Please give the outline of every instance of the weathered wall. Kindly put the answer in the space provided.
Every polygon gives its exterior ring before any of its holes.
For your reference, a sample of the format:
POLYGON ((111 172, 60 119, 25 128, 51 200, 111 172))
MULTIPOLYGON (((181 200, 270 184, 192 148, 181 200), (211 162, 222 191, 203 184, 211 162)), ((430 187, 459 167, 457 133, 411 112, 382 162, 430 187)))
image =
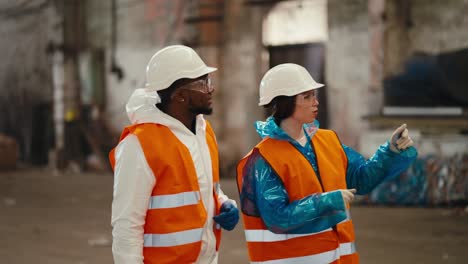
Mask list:
MULTIPOLYGON (((3 11, 0 14, 0 33, 2 36, 0 43, 0 51, 2 59, 0 66, 1 98, 4 99, 12 93, 19 94, 27 93, 32 100, 37 102, 44 101, 50 101, 51 94, 49 61, 46 52, 46 48, 50 38, 50 27, 51 19, 47 18, 52 14, 49 6, 38 7, 38 9, 30 12, 7 0, 0 0, 0 7, 3 11)), ((35 1, 37 6, 42 1, 35 1)))
POLYGON ((116 17, 115 60, 118 66, 123 70, 124 76, 120 81, 116 74, 110 73, 111 61, 112 34, 111 30, 112 22, 112 11, 111 0, 105 1, 88 1, 88 37, 91 47, 105 48, 107 57, 107 99, 106 116, 114 130, 118 131, 128 123, 125 111, 125 105, 133 90, 142 87, 145 82, 145 71, 147 62, 156 51, 167 45, 180 43, 185 27, 183 23, 183 12, 187 7, 186 1, 179 0, 175 1, 164 0, 158 1, 150 0, 129 2, 124 0, 117 0, 116 7, 117 11, 116 17))
POLYGON ((441 0, 431 1, 417 0, 409 1, 391 0, 370 2, 364 0, 350 1, 328 0, 329 40, 327 44, 326 66, 326 75, 329 92, 329 101, 331 128, 337 131, 345 144, 355 147, 359 147, 359 133, 368 127, 368 123, 361 118, 366 115, 379 115, 383 105, 383 95, 381 83, 382 79, 401 70, 402 65, 414 52, 421 51, 433 54, 446 51, 450 51, 468 47, 468 31, 462 29, 468 28, 468 0, 445 1, 441 0))
POLYGON ((433 1, 413 0, 411 9, 412 25, 410 32, 410 37, 412 41, 411 45, 413 50, 419 50, 429 52, 443 52, 468 47, 468 31, 463 29, 468 28, 468 0, 461 0, 449 1, 439 0, 433 1))
MULTIPOLYGON (((218 1, 205 1, 202 8, 197 1, 184 1, 156 0, 138 1, 130 5, 126 0, 118 0, 116 56, 116 61, 126 75, 119 81, 114 74, 107 72, 107 99, 106 116, 114 130, 118 131, 128 123, 125 111, 125 104, 133 90, 144 85, 146 64, 155 51, 167 45, 185 43, 195 48, 207 64, 218 68, 213 77, 216 89, 213 115, 207 117, 212 123, 217 134, 220 150, 222 171, 232 174, 235 163, 259 140, 253 128, 254 121, 263 118, 262 109, 257 106, 258 86, 262 73, 262 61, 261 29, 263 12, 263 8, 252 8, 241 1, 218 1), (198 21, 197 19, 222 15, 221 20, 198 21), (195 22, 187 23, 187 18, 194 18, 195 22)), ((100 47, 106 49, 108 67, 110 68, 111 28, 111 1, 90 1, 88 8, 88 38, 92 47, 100 47)))
POLYGON ((387 76, 398 72, 408 57, 415 52, 420 51, 434 54, 442 52, 455 50, 468 47, 468 31, 463 29, 468 28, 468 0, 455 0, 451 1, 437 0, 432 1, 416 0, 408 1, 386 0, 386 16, 385 49, 385 75, 387 76))
MULTIPOLYGON (((39 133, 44 133, 45 128, 33 125, 33 118, 38 118, 40 104, 44 105, 52 102, 51 66, 49 58, 46 52, 47 46, 51 38, 51 24, 55 22, 56 14, 54 14, 50 4, 43 3, 46 1, 29 1, 27 5, 22 5, 14 1, 0 0, 0 55, 2 63, 0 63, 0 131, 16 138, 19 142, 22 159, 30 162, 34 132, 39 133)), ((48 125, 45 119, 43 125, 48 125)))

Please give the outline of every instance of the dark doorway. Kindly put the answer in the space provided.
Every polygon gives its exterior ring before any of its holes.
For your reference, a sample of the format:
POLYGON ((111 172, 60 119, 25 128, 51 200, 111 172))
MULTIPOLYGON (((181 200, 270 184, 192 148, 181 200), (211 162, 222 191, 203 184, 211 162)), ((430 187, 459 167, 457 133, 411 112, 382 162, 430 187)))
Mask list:
MULTIPOLYGON (((324 73, 325 51, 325 46, 321 43, 312 43, 308 44, 289 45, 281 46, 270 46, 268 47, 270 59, 270 68, 283 63, 295 63, 305 67, 317 82, 324 83, 324 73)), ((320 89, 319 96, 319 103, 320 103, 318 119, 320 123, 320 128, 328 128, 328 118, 327 95, 326 87, 320 89)))

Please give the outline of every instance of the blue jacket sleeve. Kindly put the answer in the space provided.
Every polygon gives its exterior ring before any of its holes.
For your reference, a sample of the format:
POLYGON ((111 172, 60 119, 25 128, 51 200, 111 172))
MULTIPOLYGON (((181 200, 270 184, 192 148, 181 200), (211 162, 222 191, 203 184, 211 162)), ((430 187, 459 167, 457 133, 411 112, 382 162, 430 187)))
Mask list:
POLYGON ((343 145, 344 150, 348 159, 348 165, 346 179, 348 188, 356 188, 357 194, 362 195, 369 193, 379 184, 386 179, 390 177, 396 176, 406 170, 417 157, 417 151, 413 146, 399 153, 392 152, 389 147, 389 142, 386 142, 378 148, 374 155, 367 160, 360 154, 348 146, 343 145))
POLYGON ((296 201, 290 201, 286 190, 281 180, 268 163, 262 158, 258 152, 254 152, 247 163, 243 173, 243 184, 241 194, 241 201, 243 213, 253 216, 260 216, 269 230, 275 233, 302 234, 307 233, 319 232, 329 228, 346 219, 346 210, 342 196, 340 191, 312 194, 296 201))

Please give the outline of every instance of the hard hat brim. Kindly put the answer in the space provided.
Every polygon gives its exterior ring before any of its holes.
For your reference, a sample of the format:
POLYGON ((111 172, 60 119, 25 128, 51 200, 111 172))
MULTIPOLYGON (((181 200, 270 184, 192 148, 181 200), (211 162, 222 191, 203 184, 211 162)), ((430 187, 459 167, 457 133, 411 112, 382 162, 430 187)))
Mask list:
POLYGON ((269 104, 275 97, 280 96, 294 96, 302 93, 305 92, 313 90, 318 89, 325 86, 324 84, 320 83, 316 83, 311 86, 307 86, 301 89, 297 90, 288 88, 283 89, 285 90, 280 90, 277 95, 273 97, 261 98, 260 99, 259 106, 263 106, 269 104))
MULTIPOLYGON (((217 69, 218 68, 205 66, 201 68, 194 71, 188 72, 181 74, 183 77, 178 78, 180 79, 187 78, 191 79, 195 79, 207 74, 211 73, 217 70, 217 69)), ((175 79, 172 83, 149 84, 147 83, 144 88, 148 91, 160 91, 166 89, 174 82, 178 80, 179 79, 175 79)))

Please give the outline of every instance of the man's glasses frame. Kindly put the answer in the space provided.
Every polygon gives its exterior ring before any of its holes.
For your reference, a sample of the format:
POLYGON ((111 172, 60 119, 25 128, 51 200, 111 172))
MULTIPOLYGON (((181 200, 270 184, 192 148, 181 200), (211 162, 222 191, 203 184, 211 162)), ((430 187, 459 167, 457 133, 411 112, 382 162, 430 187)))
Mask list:
POLYGON ((200 92, 206 94, 211 93, 214 91, 214 87, 212 83, 211 78, 205 78, 207 79, 202 79, 191 82, 183 86, 182 89, 190 90, 200 92))

